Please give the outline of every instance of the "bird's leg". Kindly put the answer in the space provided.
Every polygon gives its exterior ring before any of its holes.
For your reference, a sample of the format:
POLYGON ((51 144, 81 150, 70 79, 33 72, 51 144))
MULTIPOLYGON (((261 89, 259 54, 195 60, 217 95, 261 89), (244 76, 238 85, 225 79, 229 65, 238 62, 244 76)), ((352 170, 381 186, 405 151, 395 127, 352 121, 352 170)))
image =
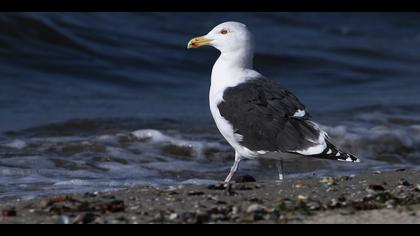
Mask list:
POLYGON ((278 169, 279 175, 279 180, 282 181, 283 181, 284 177, 284 165, 283 160, 281 160, 276 163, 278 169))
POLYGON ((231 169, 229 174, 226 179, 225 182, 227 184, 229 183, 235 174, 238 169, 239 165, 239 164, 242 159, 236 152, 235 154, 235 161, 231 169))

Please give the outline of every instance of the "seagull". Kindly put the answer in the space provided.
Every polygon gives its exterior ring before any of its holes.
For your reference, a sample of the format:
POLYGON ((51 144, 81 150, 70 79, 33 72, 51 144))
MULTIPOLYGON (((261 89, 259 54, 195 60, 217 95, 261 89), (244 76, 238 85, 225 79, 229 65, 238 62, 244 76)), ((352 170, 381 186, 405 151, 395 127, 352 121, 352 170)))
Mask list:
POLYGON ((187 49, 196 48, 206 45, 212 46, 220 51, 220 55, 213 67, 211 75, 211 85, 209 95, 210 110, 217 127, 222 135, 235 151, 235 161, 224 183, 229 183, 237 171, 241 160, 250 159, 254 160, 265 159, 275 160, 279 173, 279 179, 284 180, 284 168, 283 161, 288 160, 296 160, 305 158, 314 158, 352 162, 360 162, 359 158, 340 150, 330 142, 328 135, 317 123, 313 122, 305 107, 296 96, 286 89, 273 81, 268 79, 253 69, 253 63, 254 47, 253 36, 245 24, 237 22, 226 22, 216 26, 206 35, 194 38, 188 42, 187 49))

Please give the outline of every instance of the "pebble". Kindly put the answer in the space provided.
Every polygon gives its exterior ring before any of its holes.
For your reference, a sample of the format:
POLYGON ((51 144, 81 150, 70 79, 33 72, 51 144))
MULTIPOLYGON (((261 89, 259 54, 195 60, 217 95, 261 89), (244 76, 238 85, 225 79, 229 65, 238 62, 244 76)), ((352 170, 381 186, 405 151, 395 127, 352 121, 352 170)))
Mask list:
POLYGON ((295 188, 299 189, 304 187, 305 185, 302 183, 297 183, 293 185, 293 188, 295 188))
POLYGON ((399 185, 401 185, 406 187, 413 186, 405 179, 400 179, 399 181, 399 185))
POLYGON ((73 222, 73 224, 87 224, 91 223, 96 220, 96 215, 90 212, 86 212, 88 213, 82 213, 75 218, 73 222))
POLYGON ((246 211, 248 213, 257 213, 265 211, 266 209, 265 207, 259 204, 253 204, 249 206, 246 211))
POLYGON ((172 213, 171 215, 170 213, 169 220, 171 220, 172 221, 177 219, 179 217, 177 213, 172 213))
POLYGON ((6 209, 2 210, 2 216, 5 217, 13 217, 17 216, 17 213, 15 209, 6 209))
POLYGON ((186 195, 191 196, 201 196, 205 194, 204 192, 198 191, 191 191, 186 195))
POLYGON ((341 204, 337 199, 333 198, 334 199, 331 199, 328 205, 330 207, 335 208, 341 206, 341 204))
POLYGON ((326 184, 329 186, 336 185, 337 183, 335 179, 331 177, 323 177, 320 181, 321 183, 326 184))
POLYGON ((311 201, 307 203, 307 206, 309 210, 314 211, 321 209, 321 204, 317 202, 313 201, 311 201))
POLYGON ((234 206, 233 208, 232 206, 232 214, 234 215, 238 215, 240 212, 240 208, 238 206, 234 206))
POLYGON ((121 212, 125 211, 125 206, 123 201, 118 200, 110 202, 107 206, 107 211, 111 212, 112 213, 121 212))
POLYGON ((63 215, 59 217, 57 221, 57 224, 70 224, 70 218, 67 216, 63 215))
POLYGON ((200 211, 197 211, 196 214, 196 221, 195 223, 201 224, 209 221, 211 217, 210 217, 208 213, 200 211))
POLYGON ((337 189, 333 187, 328 187, 330 188, 327 188, 326 192, 334 192, 339 191, 337 189))
POLYGON ((308 199, 308 197, 303 195, 298 195, 297 199, 298 197, 298 200, 300 200, 304 201, 308 199))
POLYGON ((385 191, 386 189, 381 185, 369 185, 368 190, 373 191, 385 191))

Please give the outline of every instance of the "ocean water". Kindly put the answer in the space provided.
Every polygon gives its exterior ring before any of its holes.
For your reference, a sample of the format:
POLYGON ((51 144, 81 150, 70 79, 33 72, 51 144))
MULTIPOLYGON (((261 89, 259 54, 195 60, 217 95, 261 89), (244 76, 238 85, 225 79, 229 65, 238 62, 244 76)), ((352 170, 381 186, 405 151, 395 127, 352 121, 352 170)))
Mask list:
MULTIPOLYGON (((355 174, 376 170, 415 169, 420 166, 420 14, 416 13, 1 13, 0 21, 0 198, 17 196, 30 197, 40 195, 90 191, 105 191, 147 184, 166 185, 211 183, 223 180, 233 161, 233 152, 218 132, 211 118, 208 106, 208 94, 211 68, 219 53, 213 49, 186 50, 186 44, 192 37, 204 34, 221 22, 231 20, 245 22, 255 34, 256 44, 255 68, 263 74, 287 87, 299 97, 317 122, 328 131, 334 143, 359 156, 363 163, 354 164, 304 159, 286 164, 287 178, 328 175, 355 174)), ((273 163, 265 161, 245 161, 238 174, 249 174, 262 181, 275 179, 277 175, 273 163)))

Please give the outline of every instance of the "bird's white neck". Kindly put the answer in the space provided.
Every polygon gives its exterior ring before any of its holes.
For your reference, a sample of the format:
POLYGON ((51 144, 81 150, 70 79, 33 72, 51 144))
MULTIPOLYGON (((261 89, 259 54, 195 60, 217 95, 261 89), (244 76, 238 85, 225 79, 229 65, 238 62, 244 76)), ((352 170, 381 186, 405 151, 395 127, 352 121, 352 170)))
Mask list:
POLYGON ((246 81, 248 77, 245 74, 253 70, 253 50, 249 49, 247 50, 240 50, 232 52, 222 52, 218 59, 215 63, 213 67, 211 79, 211 92, 216 92, 221 91, 228 87, 232 87, 237 85, 246 81))
POLYGON ((250 48, 246 50, 240 50, 229 52, 222 52, 220 56, 216 62, 215 66, 222 66, 231 68, 235 69, 253 69, 253 58, 254 54, 253 50, 250 48))

